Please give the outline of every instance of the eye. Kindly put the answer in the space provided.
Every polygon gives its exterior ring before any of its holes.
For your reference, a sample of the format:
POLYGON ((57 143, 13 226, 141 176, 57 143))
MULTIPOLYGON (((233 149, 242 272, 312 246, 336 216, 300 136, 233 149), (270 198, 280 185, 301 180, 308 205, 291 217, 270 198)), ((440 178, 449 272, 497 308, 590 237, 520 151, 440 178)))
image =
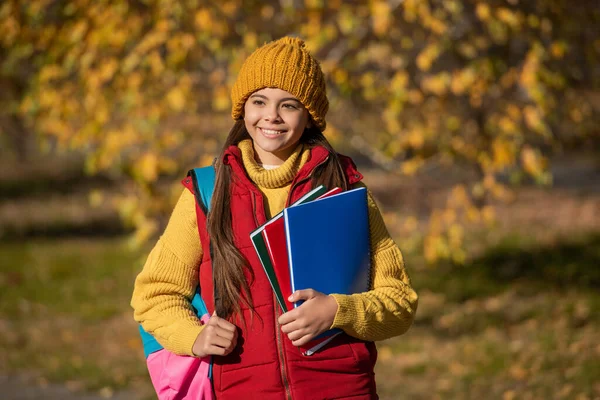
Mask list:
POLYGON ((295 110, 300 108, 296 105, 292 103, 285 103, 281 106, 284 108, 293 109, 295 110))
POLYGON ((258 99, 254 99, 252 102, 252 104, 257 105, 263 105, 265 104, 263 100, 258 99))

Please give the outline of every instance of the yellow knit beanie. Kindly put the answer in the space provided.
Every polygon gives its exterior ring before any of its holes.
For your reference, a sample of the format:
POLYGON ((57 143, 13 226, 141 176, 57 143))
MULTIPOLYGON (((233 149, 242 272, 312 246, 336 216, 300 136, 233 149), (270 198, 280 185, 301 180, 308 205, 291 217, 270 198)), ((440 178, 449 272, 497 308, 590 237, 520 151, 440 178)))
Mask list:
POLYGON ((246 60, 242 66, 231 92, 232 106, 232 116, 234 120, 242 119, 245 102, 252 93, 263 88, 278 88, 293 94, 308 110, 316 127, 323 131, 326 126, 325 117, 329 107, 324 76, 318 61, 308 52, 302 39, 291 37, 284 37, 278 40, 267 43, 253 52, 246 60))

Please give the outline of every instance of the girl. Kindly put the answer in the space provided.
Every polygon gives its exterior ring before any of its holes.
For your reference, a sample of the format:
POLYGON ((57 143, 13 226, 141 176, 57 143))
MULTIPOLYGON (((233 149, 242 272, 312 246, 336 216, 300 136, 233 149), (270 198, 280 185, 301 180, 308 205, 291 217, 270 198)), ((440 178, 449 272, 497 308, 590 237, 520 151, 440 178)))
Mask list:
POLYGON ((306 300, 301 306, 282 314, 249 238, 250 232, 317 185, 347 189, 362 186, 362 177, 350 159, 335 152, 323 134, 328 106, 324 76, 318 63, 308 52, 303 41, 297 38, 285 37, 260 47, 246 60, 232 89, 232 115, 235 123, 215 164, 216 178, 210 212, 206 216, 197 205, 188 181, 166 228, 136 280, 132 301, 135 319, 168 350, 177 354, 201 357, 213 354, 213 380, 216 397, 231 399, 329 399, 336 398, 377 399, 374 371, 376 349, 373 341, 386 339, 404 333, 412 323, 417 308, 417 296, 405 270, 401 252, 389 235, 373 198, 368 197, 371 250, 371 291, 351 295, 327 295, 309 289, 294 292, 289 301, 306 300), (345 332, 312 356, 303 356, 298 348, 323 332, 337 327, 345 332), (202 325, 189 305, 198 284, 212 316, 206 326, 202 325))

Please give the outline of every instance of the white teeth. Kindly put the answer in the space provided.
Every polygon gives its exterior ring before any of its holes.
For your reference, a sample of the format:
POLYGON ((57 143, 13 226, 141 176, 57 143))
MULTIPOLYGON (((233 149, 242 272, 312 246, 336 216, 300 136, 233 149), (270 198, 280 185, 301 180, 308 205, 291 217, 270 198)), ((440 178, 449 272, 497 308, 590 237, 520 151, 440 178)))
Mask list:
POLYGON ((261 128, 262 132, 268 135, 276 135, 284 133, 285 131, 272 130, 261 128))

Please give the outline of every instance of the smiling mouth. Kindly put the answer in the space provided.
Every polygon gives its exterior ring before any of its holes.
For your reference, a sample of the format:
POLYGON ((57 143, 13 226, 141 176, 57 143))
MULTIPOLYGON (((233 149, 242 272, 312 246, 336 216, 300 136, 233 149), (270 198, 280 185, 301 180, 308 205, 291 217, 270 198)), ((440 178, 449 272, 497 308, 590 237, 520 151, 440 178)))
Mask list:
POLYGON ((280 135, 285 133, 287 131, 277 130, 266 129, 264 128, 258 127, 262 133, 269 136, 280 135))

